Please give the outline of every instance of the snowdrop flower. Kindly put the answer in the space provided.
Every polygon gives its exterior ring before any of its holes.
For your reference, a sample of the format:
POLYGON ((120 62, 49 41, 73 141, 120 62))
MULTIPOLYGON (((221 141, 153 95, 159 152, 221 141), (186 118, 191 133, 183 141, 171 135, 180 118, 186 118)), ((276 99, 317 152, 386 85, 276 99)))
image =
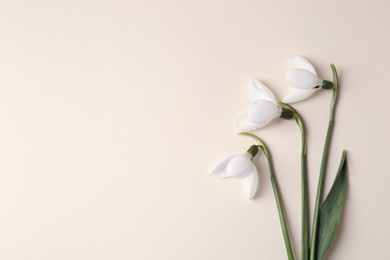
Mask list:
POLYGON ((262 127, 268 124, 272 119, 281 117, 287 119, 291 119, 294 113, 290 110, 279 106, 274 95, 271 90, 267 87, 261 82, 253 78, 249 80, 249 88, 253 101, 250 106, 247 113, 246 113, 239 118, 236 125, 239 130, 246 131, 254 130, 262 127))
POLYGON ((244 192, 247 198, 251 200, 254 196, 257 190, 259 180, 257 170, 253 162, 253 158, 255 157, 259 150, 257 146, 253 144, 248 150, 245 154, 236 155, 228 157, 217 163, 210 172, 210 176, 220 179, 230 178, 231 177, 239 179, 242 179, 242 183, 244 192))
POLYGON ((333 83, 327 80, 323 80, 318 76, 314 67, 306 58, 299 56, 292 56, 291 59, 292 69, 288 72, 286 76, 288 81, 293 87, 287 94, 283 99, 282 102, 287 103, 293 103, 301 101, 309 97, 321 88, 324 89, 330 89, 333 87, 333 83))

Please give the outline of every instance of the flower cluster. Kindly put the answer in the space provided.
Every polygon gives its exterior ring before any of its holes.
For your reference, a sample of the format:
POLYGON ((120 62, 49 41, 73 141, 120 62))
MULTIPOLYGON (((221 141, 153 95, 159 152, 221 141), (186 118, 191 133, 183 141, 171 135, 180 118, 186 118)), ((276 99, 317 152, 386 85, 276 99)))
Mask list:
MULTIPOLYGON (((237 120, 236 127, 242 131, 252 131, 263 127, 275 119, 279 118, 286 119, 294 119, 301 132, 302 143, 301 150, 301 222, 301 259, 306 260, 324 259, 336 236, 348 187, 348 170, 346 156, 344 151, 333 185, 324 201, 322 200, 324 180, 328 162, 330 147, 334 125, 334 120, 338 97, 339 83, 336 67, 332 64, 333 82, 320 78, 313 66, 308 60, 300 56, 292 56, 291 61, 292 68, 286 75, 288 81, 292 87, 280 102, 271 90, 260 81, 253 78, 249 80, 249 91, 253 99, 247 111, 237 120), (320 170, 311 232, 310 232, 309 191, 307 156, 306 128, 303 118, 290 104, 304 100, 312 95, 320 89, 327 89, 333 91, 330 109, 330 114, 320 170), (310 233, 311 237, 309 242, 310 233)), ((252 145, 246 153, 228 157, 217 163, 211 171, 210 175, 218 179, 233 178, 242 180, 244 192, 247 198, 251 199, 255 196, 259 181, 258 172, 254 160, 261 150, 268 161, 270 179, 274 193, 288 258, 290 260, 294 260, 294 252, 289 234, 287 222, 280 192, 270 151, 262 139, 253 133, 247 132, 241 132, 241 134, 251 137, 257 141, 258 145, 252 145)))
MULTIPOLYGON (((332 88, 332 82, 320 79, 317 74, 312 64, 306 58, 299 56, 291 56, 292 69, 286 75, 288 81, 293 87, 282 100, 282 102, 278 101, 274 94, 265 84, 258 80, 253 78, 249 78, 249 90, 252 100, 247 112, 242 115, 236 122, 236 127, 242 131, 252 131, 264 127, 274 119, 279 118, 290 119, 294 116, 294 112, 282 103, 293 103, 301 101, 311 96, 313 93, 322 88, 327 89, 332 88)), ((253 160, 256 154, 252 155, 246 154, 228 157, 216 164, 211 171, 210 176, 221 179, 230 177, 239 178, 243 178, 244 190, 248 198, 253 198, 256 192, 258 185, 257 171, 253 160)))

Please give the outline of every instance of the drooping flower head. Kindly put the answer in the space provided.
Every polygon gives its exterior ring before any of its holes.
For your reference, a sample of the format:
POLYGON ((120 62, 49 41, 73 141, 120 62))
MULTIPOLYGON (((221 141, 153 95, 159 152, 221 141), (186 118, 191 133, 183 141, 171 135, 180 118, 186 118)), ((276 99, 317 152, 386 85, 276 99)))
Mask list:
POLYGON ((286 109, 279 106, 275 97, 271 90, 258 80, 251 78, 249 81, 249 88, 253 101, 250 106, 247 113, 243 114, 237 121, 236 125, 239 130, 246 131, 254 130, 262 127, 266 125, 275 118, 283 117, 288 119, 293 116, 292 111, 286 109))
POLYGON ((318 75, 313 65, 305 58, 301 56, 292 56, 291 61, 292 69, 288 72, 286 76, 287 80, 293 87, 282 100, 282 102, 287 103, 293 103, 301 101, 309 97, 314 94, 317 90, 321 89, 330 89, 333 87, 333 83, 329 81, 321 79, 318 75))
POLYGON ((253 198, 257 190, 259 180, 258 177, 258 173, 255 164, 253 163, 253 159, 257 154, 259 149, 255 144, 248 149, 247 153, 231 156, 226 158, 217 163, 210 172, 210 176, 220 179, 230 178, 231 177, 239 179, 242 179, 242 183, 245 196, 249 199, 253 198))

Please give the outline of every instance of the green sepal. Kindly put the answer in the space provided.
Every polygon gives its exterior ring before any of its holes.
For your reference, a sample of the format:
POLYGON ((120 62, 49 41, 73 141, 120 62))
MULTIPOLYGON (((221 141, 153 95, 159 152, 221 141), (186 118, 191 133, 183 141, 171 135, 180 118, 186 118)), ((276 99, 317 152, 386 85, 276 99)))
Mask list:
POLYGON ((285 119, 289 119, 293 118, 294 114, 294 112, 290 109, 283 107, 282 108, 282 112, 280 116, 280 117, 285 119))
POLYGON ((257 154, 259 150, 260 149, 256 146, 258 145, 252 145, 247 151, 247 153, 251 154, 252 158, 254 158, 257 154))
POLYGON ((332 89, 334 86, 333 82, 327 80, 323 80, 322 89, 332 89))

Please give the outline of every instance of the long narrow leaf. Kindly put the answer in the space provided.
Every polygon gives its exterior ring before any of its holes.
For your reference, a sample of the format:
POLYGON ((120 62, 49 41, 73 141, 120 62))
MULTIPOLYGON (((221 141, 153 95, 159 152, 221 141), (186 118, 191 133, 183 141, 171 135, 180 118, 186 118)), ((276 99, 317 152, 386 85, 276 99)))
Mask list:
POLYGON ((324 259, 334 240, 337 234, 342 214, 343 207, 346 197, 348 189, 348 167, 346 157, 346 151, 344 151, 341 160, 337 175, 330 191, 320 209, 319 216, 318 236, 317 245, 317 255, 316 259, 320 260, 324 259))

